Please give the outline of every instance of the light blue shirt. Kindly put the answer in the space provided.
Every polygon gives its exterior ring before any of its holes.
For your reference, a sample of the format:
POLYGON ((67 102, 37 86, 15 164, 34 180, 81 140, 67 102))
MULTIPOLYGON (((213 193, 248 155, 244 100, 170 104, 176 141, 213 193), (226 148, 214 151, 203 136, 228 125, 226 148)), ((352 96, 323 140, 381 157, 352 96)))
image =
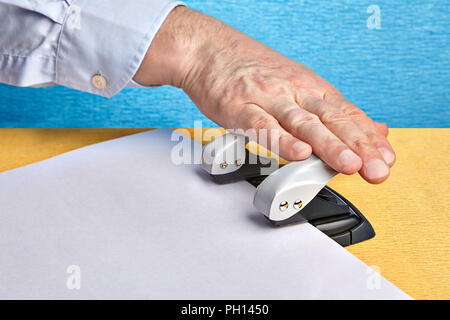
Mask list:
POLYGON ((43 86, 56 84, 107 97, 111 97, 127 86, 137 86, 132 79, 139 67, 156 33, 167 16, 174 7, 183 3, 179 1, 169 0, 134 0, 130 1, 110 0, 0 0, 0 82, 18 86, 43 86), (99 77, 102 81, 100 83, 93 81, 99 77))

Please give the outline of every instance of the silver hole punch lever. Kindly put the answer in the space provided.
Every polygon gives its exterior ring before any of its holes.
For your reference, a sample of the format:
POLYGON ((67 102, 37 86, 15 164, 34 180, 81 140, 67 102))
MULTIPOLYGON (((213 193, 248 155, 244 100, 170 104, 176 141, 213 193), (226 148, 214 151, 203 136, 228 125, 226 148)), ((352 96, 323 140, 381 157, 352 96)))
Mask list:
POLYGON ((262 212, 272 225, 281 226, 307 221, 343 246, 354 244, 371 238, 375 236, 374 230, 369 222, 354 205, 335 191, 326 185, 337 173, 320 159, 313 154, 308 160, 292 162, 286 165, 278 164, 277 160, 256 155, 249 152, 246 148, 249 140, 244 136, 229 133, 215 139, 203 148, 203 167, 213 178, 218 183, 228 183, 240 180, 246 180, 256 187, 253 205, 258 211, 262 212))

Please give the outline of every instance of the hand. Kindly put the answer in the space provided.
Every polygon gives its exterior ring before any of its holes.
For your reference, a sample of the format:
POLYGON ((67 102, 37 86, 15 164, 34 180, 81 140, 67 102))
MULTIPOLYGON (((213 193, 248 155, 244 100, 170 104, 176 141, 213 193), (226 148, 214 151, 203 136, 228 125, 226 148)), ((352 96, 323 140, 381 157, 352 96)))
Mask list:
POLYGON ((395 154, 387 139, 388 129, 386 125, 372 121, 364 112, 343 97, 339 91, 308 68, 284 56, 213 18, 184 7, 177 7, 168 17, 155 38, 135 78, 139 82, 146 85, 170 84, 182 88, 205 115, 223 127, 229 129, 278 129, 280 133, 278 144, 280 156, 288 160, 303 160, 313 152, 337 171, 346 174, 360 173, 369 183, 379 183, 387 179, 391 167, 395 161, 395 154))

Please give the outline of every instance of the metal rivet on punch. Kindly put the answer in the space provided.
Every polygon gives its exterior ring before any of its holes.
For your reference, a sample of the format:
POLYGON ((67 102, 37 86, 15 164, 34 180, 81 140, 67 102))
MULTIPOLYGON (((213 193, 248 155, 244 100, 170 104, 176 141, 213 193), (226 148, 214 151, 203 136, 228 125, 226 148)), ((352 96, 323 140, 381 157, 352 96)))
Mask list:
POLYGON ((228 165, 228 163, 227 162, 223 162, 220 164, 220 168, 222 169, 226 169, 228 165))
POLYGON ((293 205, 294 209, 299 209, 301 208, 303 204, 301 200, 296 200, 293 205))
POLYGON ((288 207, 288 202, 286 201, 282 201, 284 202, 281 202, 279 207, 280 211, 285 211, 288 207))

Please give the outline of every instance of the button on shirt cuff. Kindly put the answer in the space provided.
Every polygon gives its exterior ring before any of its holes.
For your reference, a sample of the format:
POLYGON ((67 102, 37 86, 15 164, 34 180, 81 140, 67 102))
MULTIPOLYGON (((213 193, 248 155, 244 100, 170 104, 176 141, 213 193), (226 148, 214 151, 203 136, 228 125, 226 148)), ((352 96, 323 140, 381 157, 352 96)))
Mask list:
POLYGON ((153 38, 171 10, 178 5, 184 5, 184 2, 165 0, 136 0, 125 2, 121 1, 99 0, 92 1, 86 0, 72 0, 64 22, 59 41, 56 62, 56 83, 65 86, 110 98, 132 82, 132 79, 141 64, 153 38))

